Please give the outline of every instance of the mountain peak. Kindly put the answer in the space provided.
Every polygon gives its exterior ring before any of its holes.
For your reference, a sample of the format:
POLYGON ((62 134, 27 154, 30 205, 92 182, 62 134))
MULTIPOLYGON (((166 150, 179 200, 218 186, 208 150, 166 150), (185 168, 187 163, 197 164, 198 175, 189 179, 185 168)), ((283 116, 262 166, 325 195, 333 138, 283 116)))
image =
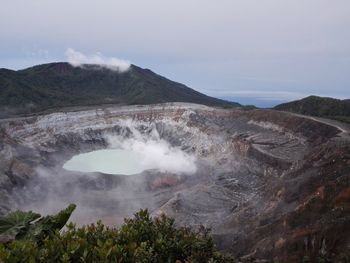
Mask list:
POLYGON ((151 104, 167 102, 187 102, 214 106, 225 107, 240 106, 239 104, 218 99, 211 97, 196 91, 182 84, 170 80, 155 73, 148 69, 144 69, 132 64, 128 71, 121 72, 102 67, 92 64, 87 64, 80 67, 75 67, 68 63, 64 62, 55 62, 31 67, 17 71, 9 71, 3 70, 0 76, 0 117, 6 117, 21 114, 33 113, 46 110, 50 108, 59 108, 75 106, 83 106, 109 104, 151 104))

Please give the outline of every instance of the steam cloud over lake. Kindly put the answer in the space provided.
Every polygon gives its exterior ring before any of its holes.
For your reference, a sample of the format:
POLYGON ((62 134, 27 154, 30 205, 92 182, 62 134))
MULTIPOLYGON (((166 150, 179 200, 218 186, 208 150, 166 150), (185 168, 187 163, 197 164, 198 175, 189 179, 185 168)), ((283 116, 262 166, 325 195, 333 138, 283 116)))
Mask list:
POLYGON ((197 172, 196 161, 196 157, 181 150, 180 148, 171 146, 169 142, 161 138, 157 130, 153 128, 150 133, 146 135, 139 132, 131 121, 129 121, 124 124, 130 129, 132 136, 128 138, 124 138, 120 136, 107 136, 109 144, 112 148, 118 148, 133 152, 137 156, 139 157, 139 163, 135 164, 143 170, 152 169, 157 169, 163 172, 191 174, 197 172))

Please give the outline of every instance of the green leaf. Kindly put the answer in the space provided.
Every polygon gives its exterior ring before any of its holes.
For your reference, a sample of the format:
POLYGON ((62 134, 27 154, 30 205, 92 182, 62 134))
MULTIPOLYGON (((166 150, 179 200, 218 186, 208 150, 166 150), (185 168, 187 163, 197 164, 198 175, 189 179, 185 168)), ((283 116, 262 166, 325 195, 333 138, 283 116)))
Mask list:
POLYGON ((33 211, 26 212, 20 211, 16 211, 0 217, 0 243, 2 239, 3 240, 10 239, 14 239, 26 233, 30 227, 30 223, 36 220, 41 217, 41 215, 36 213, 31 212, 33 211))
POLYGON ((4 243, 16 239, 28 239, 37 242, 42 242, 44 238, 55 233, 56 230, 61 230, 65 225, 69 219, 72 213, 76 207, 73 203, 65 209, 61 211, 57 214, 52 216, 41 217, 41 215, 31 211, 27 212, 20 211, 12 212, 4 216, 0 217, 0 243, 4 243))
POLYGON ((70 204, 67 208, 59 212, 58 214, 50 216, 50 215, 42 218, 35 223, 36 224, 30 225, 30 226, 26 234, 23 238, 32 239, 30 240, 42 242, 47 236, 51 236, 54 235, 55 231, 60 230, 63 228, 69 219, 74 210, 75 210, 76 206, 75 204, 70 204))

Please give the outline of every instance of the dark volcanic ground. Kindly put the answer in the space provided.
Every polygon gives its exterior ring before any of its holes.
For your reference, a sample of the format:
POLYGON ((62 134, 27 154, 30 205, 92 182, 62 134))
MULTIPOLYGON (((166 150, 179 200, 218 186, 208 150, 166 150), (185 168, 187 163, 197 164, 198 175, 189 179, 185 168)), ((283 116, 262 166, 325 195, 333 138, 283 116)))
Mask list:
POLYGON ((131 106, 94 109, 72 112, 60 112, 39 116, 4 120, 0 121, 0 210, 3 214, 10 209, 33 209, 45 213, 57 211, 70 202, 78 203, 78 209, 73 220, 81 223, 87 223, 100 218, 107 224, 118 225, 124 216, 129 216, 140 208, 148 207, 154 215, 162 213, 175 217, 177 224, 195 227, 202 225, 210 228, 219 247, 236 257, 251 258, 276 258, 289 262, 299 262, 306 255, 333 259, 350 248, 350 151, 349 128, 342 124, 275 111, 263 110, 246 111, 237 109, 223 110, 192 104, 180 104, 176 103, 150 106, 131 106), (156 133, 163 140, 197 158, 197 172, 193 174, 174 174, 150 170, 134 176, 112 175, 93 173, 87 174, 65 171, 61 166, 75 154, 110 147, 110 137, 132 138, 136 130, 146 139, 156 133))

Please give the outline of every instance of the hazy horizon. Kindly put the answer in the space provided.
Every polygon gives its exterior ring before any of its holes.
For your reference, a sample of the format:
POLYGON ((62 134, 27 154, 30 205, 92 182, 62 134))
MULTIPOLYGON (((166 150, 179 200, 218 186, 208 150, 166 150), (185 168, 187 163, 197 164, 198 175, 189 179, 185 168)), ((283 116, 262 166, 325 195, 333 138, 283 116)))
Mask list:
POLYGON ((65 0, 57 2, 13 0, 4 2, 0 11, 0 33, 3 39, 0 43, 0 68, 20 69, 35 65, 57 61, 68 61, 69 57, 83 61, 93 61, 110 63, 119 62, 121 71, 130 63, 149 69, 172 80, 182 83, 194 89, 211 96, 228 99, 244 104, 252 104, 262 107, 270 107, 279 103, 314 95, 344 99, 350 97, 350 17, 348 13, 350 2, 343 0, 330 1, 322 0, 312 0, 304 2, 268 0, 264 1, 223 0, 219 3, 210 1, 181 0, 174 2, 155 0, 145 2, 129 1, 106 1, 103 5, 99 2, 78 0, 73 2, 65 0))

